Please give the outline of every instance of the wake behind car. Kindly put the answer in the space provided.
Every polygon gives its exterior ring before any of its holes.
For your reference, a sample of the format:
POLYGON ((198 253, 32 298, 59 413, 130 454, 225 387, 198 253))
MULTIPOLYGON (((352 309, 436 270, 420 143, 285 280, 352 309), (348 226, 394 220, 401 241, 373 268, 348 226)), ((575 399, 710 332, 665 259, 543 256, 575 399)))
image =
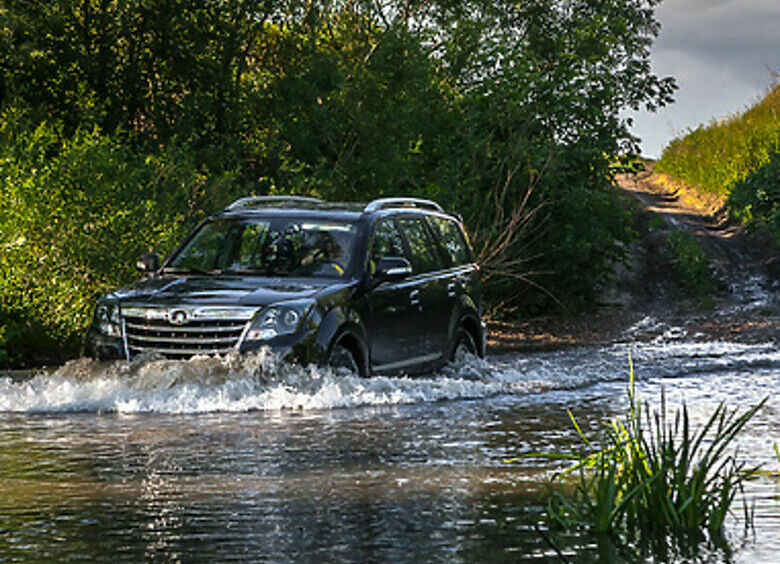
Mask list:
POLYGON ((430 200, 385 198, 367 204, 329 203, 314 198, 267 196, 243 198, 202 222, 162 263, 156 254, 142 255, 137 266, 146 278, 99 299, 86 337, 85 354, 98 359, 130 359, 144 353, 174 358, 253 351, 266 346, 292 361, 344 367, 362 375, 425 371, 436 368, 463 352, 484 356, 485 340, 479 272, 460 219, 430 200))

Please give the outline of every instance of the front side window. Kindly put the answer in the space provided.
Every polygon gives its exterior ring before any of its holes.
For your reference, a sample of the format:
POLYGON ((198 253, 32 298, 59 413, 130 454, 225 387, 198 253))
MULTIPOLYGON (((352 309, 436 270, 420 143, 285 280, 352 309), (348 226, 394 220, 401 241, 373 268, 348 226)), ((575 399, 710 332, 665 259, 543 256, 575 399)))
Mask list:
POLYGON ((375 262, 382 258, 391 257, 405 257, 401 235, 395 225, 391 220, 386 220, 377 224, 375 229, 371 247, 371 260, 375 262))
POLYGON ((459 266, 471 262, 471 257, 462 231, 459 225, 453 220, 440 217, 431 217, 430 221, 434 229, 437 233, 442 246, 448 258, 453 266, 459 266))
POLYGON ((440 259, 433 242, 421 218, 415 217, 404 217, 397 220, 408 244, 413 271, 419 273, 424 273, 443 268, 440 259))
POLYGON ((356 230, 353 224, 322 221, 305 221, 283 218, 268 219, 219 219, 205 224, 188 243, 170 262, 166 268, 170 270, 267 275, 271 276, 330 277, 338 278, 344 275, 350 261, 356 230))

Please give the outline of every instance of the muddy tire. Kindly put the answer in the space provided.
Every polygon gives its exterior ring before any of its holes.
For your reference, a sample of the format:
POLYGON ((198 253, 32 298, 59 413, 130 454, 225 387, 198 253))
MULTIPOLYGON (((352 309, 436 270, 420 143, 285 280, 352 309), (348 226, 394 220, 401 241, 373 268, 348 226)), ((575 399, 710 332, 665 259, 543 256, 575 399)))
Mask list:
POLYGON ((450 355, 449 362, 462 362, 469 357, 477 355, 477 348, 473 338, 470 333, 461 327, 456 333, 450 355))
POLYGON ((340 341, 333 346, 328 357, 327 365, 333 369, 345 369, 356 375, 363 376, 359 361, 357 359, 355 354, 340 341))

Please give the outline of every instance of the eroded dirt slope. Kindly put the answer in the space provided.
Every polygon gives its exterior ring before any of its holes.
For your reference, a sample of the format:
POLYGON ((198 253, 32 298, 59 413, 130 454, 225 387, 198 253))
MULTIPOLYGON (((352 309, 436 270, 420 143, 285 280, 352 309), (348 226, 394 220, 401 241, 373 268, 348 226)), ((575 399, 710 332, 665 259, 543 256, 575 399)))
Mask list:
POLYGON ((598 310, 587 314, 554 316, 516 324, 492 323, 488 347, 495 352, 510 350, 542 350, 581 345, 601 345, 624 341, 678 338, 746 342, 778 342, 780 338, 780 259, 777 248, 769 238, 747 233, 743 229, 728 222, 721 200, 700 195, 695 190, 654 173, 651 165, 643 173, 618 175, 618 187, 629 206, 636 208, 636 229, 639 235, 629 252, 629 265, 619 268, 610 284, 601 290, 598 310), (706 258, 711 276, 712 288, 705 299, 694 298, 681 287, 670 261, 666 244, 672 233, 686 233, 693 237, 706 258))

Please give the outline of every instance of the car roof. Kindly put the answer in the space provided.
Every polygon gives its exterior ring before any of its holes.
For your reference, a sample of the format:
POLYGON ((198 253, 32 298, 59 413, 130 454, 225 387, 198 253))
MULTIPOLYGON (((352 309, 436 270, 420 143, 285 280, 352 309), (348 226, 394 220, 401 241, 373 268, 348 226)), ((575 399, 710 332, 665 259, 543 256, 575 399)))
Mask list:
POLYGON ((252 218, 269 217, 290 218, 327 219, 337 221, 355 221, 365 214, 361 211, 353 210, 346 208, 317 208, 289 207, 287 208, 269 208, 233 210, 224 210, 213 217, 219 218, 252 218))
POLYGON ((385 216, 401 212, 421 213, 427 215, 437 215, 454 218, 460 221, 460 216, 445 212, 440 205, 432 201, 413 198, 385 198, 374 200, 368 204, 353 202, 327 202, 310 197, 288 196, 262 196, 241 198, 214 216, 227 218, 238 217, 298 217, 323 218, 346 221, 354 221, 365 215, 385 216))

